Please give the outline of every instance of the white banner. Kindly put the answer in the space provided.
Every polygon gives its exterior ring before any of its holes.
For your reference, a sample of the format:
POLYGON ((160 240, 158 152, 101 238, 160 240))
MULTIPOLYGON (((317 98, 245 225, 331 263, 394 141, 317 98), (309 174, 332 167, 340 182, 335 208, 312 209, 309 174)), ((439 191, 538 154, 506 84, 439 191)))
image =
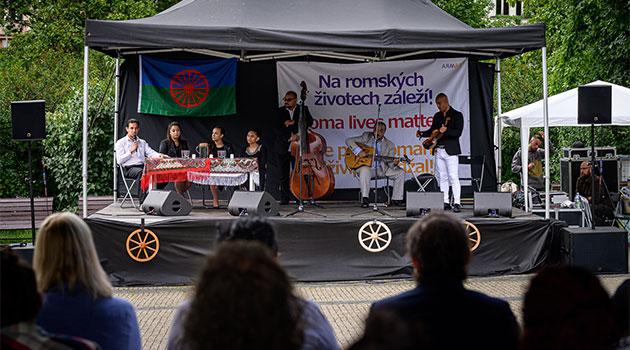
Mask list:
MULTIPOLYGON (((434 172, 433 156, 424 149, 415 135, 417 130, 428 130, 437 111, 435 96, 441 92, 447 94, 451 107, 463 113, 464 119, 464 128, 460 141, 463 154, 470 154, 470 133, 468 67, 466 58, 442 59, 350 64, 340 64, 309 62, 277 62, 279 105, 287 91, 300 92, 299 82, 306 81, 309 92, 306 102, 314 119, 313 129, 326 139, 328 147, 325 154, 325 160, 335 174, 336 188, 358 188, 358 182, 346 167, 344 162, 345 138, 357 136, 366 131, 372 131, 378 117, 387 124, 386 137, 397 146, 397 155, 406 154, 412 160, 411 164, 402 165, 410 179, 412 171, 417 175, 434 172)), ((460 178, 470 178, 470 165, 460 165, 460 178)))

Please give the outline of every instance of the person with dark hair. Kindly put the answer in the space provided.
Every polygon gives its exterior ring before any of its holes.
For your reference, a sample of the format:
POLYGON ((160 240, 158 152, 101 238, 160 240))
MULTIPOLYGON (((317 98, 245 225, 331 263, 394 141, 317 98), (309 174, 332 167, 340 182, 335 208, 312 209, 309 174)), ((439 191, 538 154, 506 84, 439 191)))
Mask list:
MULTIPOLYGON (((305 300, 291 293, 289 300, 295 305, 300 312, 299 322, 302 326, 303 338, 301 349, 328 349, 335 350, 339 349, 332 327, 317 305, 312 301, 305 300)), ((247 241, 261 243, 269 249, 275 259, 278 255, 278 245, 274 228, 265 217, 242 217, 232 222, 229 229, 221 232, 218 238, 219 246, 227 243, 247 241)), ((185 333, 182 329, 186 316, 191 310, 191 301, 185 301, 177 307, 168 339, 168 349, 191 349, 183 341, 185 333)), ((249 297, 257 298, 259 294, 253 294, 249 297)))
MULTIPOLYGON (((187 141, 181 137, 182 130, 179 122, 174 121, 168 125, 165 139, 160 142, 159 149, 159 153, 168 155, 169 157, 178 158, 182 158, 182 151, 189 151, 189 147, 187 141)), ((175 182, 175 188, 178 193, 182 194, 186 192, 191 185, 188 181, 175 182)), ((164 189, 167 184, 165 183, 161 183, 156 185, 158 189, 164 189)))
POLYGON ((5 248, 0 251, 1 280, 0 285, 0 349, 49 349, 53 350, 72 349, 99 349, 97 344, 82 338, 49 334, 35 323, 38 314, 42 306, 42 296, 38 293, 35 272, 9 248, 5 248))
POLYGON ((417 288, 374 303, 371 308, 370 314, 385 308, 392 310, 411 327, 421 325, 425 331, 427 348, 444 349, 516 349, 518 340, 518 324, 507 302, 465 288, 462 282, 466 279, 468 265, 471 258, 470 243, 463 223, 452 215, 443 213, 437 214, 432 213, 414 224, 407 233, 407 249, 416 274, 417 288))
POLYGON ((202 349, 232 349, 236 350, 267 349, 301 349, 303 336, 300 309, 292 297, 293 293, 289 278, 268 249, 258 242, 240 242, 218 244, 216 252, 209 255, 203 268, 187 313, 181 320, 183 324, 183 332, 177 344, 169 343, 169 348, 202 349))
POLYGON ((586 198, 590 205, 594 205, 596 216, 596 224, 601 226, 608 225, 607 221, 611 221, 614 220, 614 213, 613 204, 608 190, 602 176, 596 175, 594 176, 595 180, 594 186, 596 203, 594 204, 592 192, 592 182, 591 177, 592 167, 589 161, 583 161, 580 165, 580 175, 576 181, 575 188, 577 193, 586 198))
POLYGON ((362 337, 349 347, 348 350, 403 350, 426 349, 427 345, 422 343, 424 337, 421 329, 415 328, 413 329, 405 322, 393 311, 386 308, 382 308, 370 314, 365 322, 365 327, 362 337))
MULTIPOLYGON (((128 119, 126 129, 126 136, 118 140, 115 145, 116 159, 117 163, 123 166, 124 177, 133 178, 139 183, 143 173, 145 160, 146 158, 161 157, 167 157, 166 155, 158 153, 150 147, 146 141, 137 137, 140 130, 139 120, 134 119, 128 119)), ((138 186, 138 197, 142 203, 145 195, 140 186, 138 186)))
MULTIPOLYGON (((527 166, 528 178, 528 185, 538 191, 541 191, 545 189, 544 173, 543 168, 543 163, 545 151, 540 147, 544 142, 544 138, 545 136, 543 131, 539 131, 531 137, 528 146, 528 162, 527 166)), ((522 175, 523 170, 522 161, 522 151, 520 148, 514 155, 512 161, 511 169, 513 173, 522 175)), ((553 153, 553 146, 550 142, 550 147, 549 152, 553 153)), ((521 184, 524 185, 522 179, 521 184)))
POLYGON ((267 168, 267 150, 261 142, 261 135, 259 131, 254 129, 249 129, 246 136, 246 145, 243 152, 240 156, 246 158, 256 158, 258 165, 259 183, 258 190, 265 191, 267 168))
POLYGON ((438 110, 433 117, 432 125, 428 130, 422 131, 418 131, 417 137, 429 137, 433 135, 434 131, 439 131, 439 136, 435 148, 435 156, 439 179, 440 189, 444 195, 444 210, 451 209, 451 204, 449 200, 449 185, 452 190, 453 198, 453 203, 452 210, 455 212, 461 212, 461 188, 458 171, 459 165, 459 154, 461 154, 461 149, 459 139, 463 131, 464 125, 463 114, 450 106, 448 98, 444 93, 439 93, 436 97, 436 103, 438 110))
POLYGON ((598 278, 583 268, 572 266, 549 266, 541 270, 531 281, 525 296, 523 306, 523 337, 521 343, 522 350, 542 350, 561 349, 586 350, 611 349, 617 340, 619 333, 614 319, 612 305, 607 293, 601 284, 598 278))
POLYGON ((613 305, 614 315, 618 328, 620 331, 620 338, 617 344, 617 349, 629 349, 630 347, 630 279, 626 279, 616 290, 611 299, 613 305))
POLYGON ((395 158, 396 145, 384 135, 387 128, 385 122, 379 121, 376 124, 373 132, 365 132, 358 136, 347 138, 345 142, 350 151, 359 158, 369 157, 369 152, 363 148, 366 146, 375 148, 374 156, 381 156, 391 158, 372 162, 371 166, 362 166, 355 170, 358 175, 359 179, 361 194, 361 206, 365 208, 369 206, 370 179, 377 177, 386 177, 393 180, 392 204, 395 206, 404 206, 403 199, 404 181, 405 173, 403 169, 399 167, 399 160, 395 158))
MULTIPOLYGON (((208 147, 209 151, 209 156, 219 158, 227 158, 235 154, 234 150, 231 144, 224 141, 225 131, 223 127, 219 126, 215 126, 212 130, 211 134, 210 139, 207 143, 202 143, 198 146, 204 146, 208 147)), ((212 205, 214 209, 219 209, 219 198, 218 189, 219 189, 217 185, 210 185, 211 192, 213 197, 213 203, 212 205)))
MULTIPOLYGON (((290 184, 290 171, 293 160, 289 148, 291 140, 299 133, 298 128, 301 110, 298 106, 297 95, 296 91, 287 91, 283 99, 283 106, 279 107, 276 116, 274 123, 275 139, 274 147, 278 162, 280 178, 281 204, 288 204, 291 197, 290 184)), ((302 106, 307 128, 312 126, 313 119, 307 106, 302 106)))

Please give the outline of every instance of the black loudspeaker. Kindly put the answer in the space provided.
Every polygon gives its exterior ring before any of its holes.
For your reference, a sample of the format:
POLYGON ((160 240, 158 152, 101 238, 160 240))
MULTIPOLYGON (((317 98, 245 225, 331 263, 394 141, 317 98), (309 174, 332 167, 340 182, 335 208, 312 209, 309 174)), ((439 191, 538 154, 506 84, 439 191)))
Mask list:
POLYGON ((151 190, 148 193, 143 203, 141 208, 145 213, 164 216, 184 216, 189 215, 192 209, 191 204, 181 195, 175 191, 151 190))
POLYGON ((406 216, 417 216, 426 214, 430 212, 439 211, 444 211, 444 194, 441 192, 406 192, 406 216))
POLYGON ((628 273, 628 244, 626 231, 615 227, 596 227, 594 231, 592 228, 574 228, 568 227, 562 229, 562 254, 564 262, 568 264, 583 267, 595 273, 628 273))
POLYGON ((12 138, 15 140, 40 140, 45 139, 46 135, 45 122, 45 101, 41 100, 35 100, 31 101, 15 101, 11 103, 12 127, 12 138))
POLYGON ((611 124, 612 104, 612 90, 610 85, 592 85, 588 86, 582 86, 578 87, 578 124, 611 124))
POLYGON ((274 198, 269 193, 260 191, 256 192, 242 191, 235 191, 228 205, 228 212, 234 216, 248 215, 267 216, 275 216, 279 215, 279 211, 278 204, 274 198))
POLYGON ((474 192, 474 216, 495 216, 512 217, 512 194, 509 192, 474 192))

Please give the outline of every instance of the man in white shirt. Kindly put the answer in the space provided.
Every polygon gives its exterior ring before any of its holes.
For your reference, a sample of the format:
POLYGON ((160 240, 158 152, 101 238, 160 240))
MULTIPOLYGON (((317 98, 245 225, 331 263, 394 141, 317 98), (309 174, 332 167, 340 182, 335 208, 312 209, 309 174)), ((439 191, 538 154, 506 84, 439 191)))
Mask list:
POLYGON ((346 139, 346 144, 354 154, 361 158, 368 156, 367 152, 360 147, 359 144, 370 147, 376 147, 376 155, 386 158, 378 159, 372 163, 372 166, 362 166, 356 170, 359 176, 362 200, 361 207, 368 207, 369 201, 370 179, 376 177, 387 177, 394 181, 393 185, 392 204, 395 206, 404 206, 403 200, 404 170, 398 166, 399 161, 395 156, 395 145, 385 137, 386 127, 385 123, 379 121, 376 126, 375 132, 365 132, 359 136, 346 139))
POLYGON ((143 202, 145 194, 141 189, 140 183, 140 179, 142 175, 145 161, 145 158, 162 157, 167 157, 157 152, 151 148, 145 140, 139 138, 138 135, 140 129, 138 120, 134 119, 129 119, 126 127, 127 135, 117 141, 115 147, 117 163, 122 165, 125 177, 137 179, 138 185, 138 196, 141 204, 143 202))

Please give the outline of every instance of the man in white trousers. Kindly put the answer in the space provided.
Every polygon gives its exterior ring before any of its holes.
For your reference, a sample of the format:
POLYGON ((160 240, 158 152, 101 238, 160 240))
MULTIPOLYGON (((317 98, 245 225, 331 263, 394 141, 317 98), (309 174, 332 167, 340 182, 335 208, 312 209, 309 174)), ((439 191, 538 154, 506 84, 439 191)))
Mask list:
POLYGON ((449 200, 449 185, 452 189, 453 195, 453 204, 452 208, 453 212, 461 212, 461 187, 458 174, 459 160, 458 154, 461 154, 459 139, 462 133, 464 124, 462 113, 452 108, 449 104, 448 97, 443 93, 439 93, 436 97, 436 104, 439 111, 434 115, 431 127, 427 130, 420 133, 420 137, 430 137, 434 130, 438 130, 439 134, 436 145, 434 150, 439 178, 440 189, 444 194, 444 210, 452 209, 449 200))

